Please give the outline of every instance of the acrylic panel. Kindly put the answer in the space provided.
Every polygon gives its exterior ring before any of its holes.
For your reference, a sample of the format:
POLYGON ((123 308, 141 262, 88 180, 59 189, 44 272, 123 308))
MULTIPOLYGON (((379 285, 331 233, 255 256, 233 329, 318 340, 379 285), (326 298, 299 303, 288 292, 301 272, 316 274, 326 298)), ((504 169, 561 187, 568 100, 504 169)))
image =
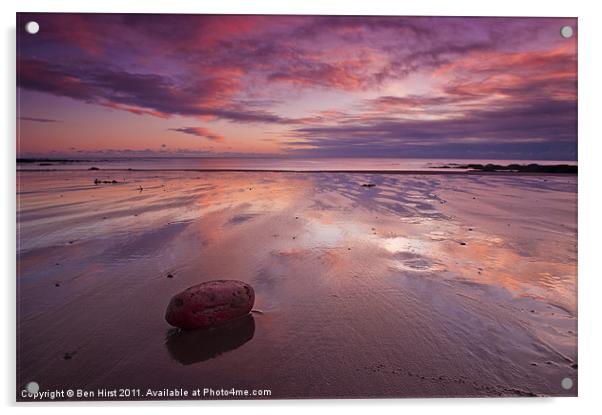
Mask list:
POLYGON ((17 400, 120 400, 577 396, 577 18, 117 14, 19 13, 17 17, 17 400))

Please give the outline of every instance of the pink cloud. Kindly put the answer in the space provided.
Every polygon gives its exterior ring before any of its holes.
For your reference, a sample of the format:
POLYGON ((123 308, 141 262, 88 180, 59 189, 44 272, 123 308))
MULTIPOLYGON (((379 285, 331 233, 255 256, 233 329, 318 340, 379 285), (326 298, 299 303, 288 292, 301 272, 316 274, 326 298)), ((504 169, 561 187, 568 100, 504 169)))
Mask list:
POLYGON ((191 135, 198 137, 205 138, 212 141, 223 141, 224 137, 220 135, 216 134, 212 132, 206 128, 200 127, 183 127, 179 128, 171 128, 167 130, 171 131, 178 132, 191 135))

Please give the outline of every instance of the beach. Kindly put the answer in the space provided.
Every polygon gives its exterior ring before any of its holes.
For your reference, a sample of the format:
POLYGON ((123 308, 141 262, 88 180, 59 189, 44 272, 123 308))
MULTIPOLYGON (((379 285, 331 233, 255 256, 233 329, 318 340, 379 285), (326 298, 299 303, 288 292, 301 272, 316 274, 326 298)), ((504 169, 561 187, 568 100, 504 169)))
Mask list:
POLYGON ((184 388, 271 389, 271 399, 302 398, 541 396, 577 396, 577 174, 488 174, 323 172, 140 170, 84 170, 17 171, 17 389, 34 380, 44 389, 184 388), (181 332, 167 324, 163 316, 170 297, 190 286, 215 279, 237 279, 253 285, 256 295, 254 311, 245 318, 213 331, 181 332), (575 383, 569 391, 561 388, 561 380, 568 377, 575 383))

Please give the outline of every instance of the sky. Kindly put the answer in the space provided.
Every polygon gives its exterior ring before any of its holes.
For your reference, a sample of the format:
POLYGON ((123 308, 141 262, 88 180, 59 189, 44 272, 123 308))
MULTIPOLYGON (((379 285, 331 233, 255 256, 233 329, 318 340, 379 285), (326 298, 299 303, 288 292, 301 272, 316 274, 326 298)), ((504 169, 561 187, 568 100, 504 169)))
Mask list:
POLYGON ((500 18, 335 16, 58 14, 17 14, 17 157, 140 156, 378 157, 534 160, 577 160, 577 20, 573 18, 500 18), (37 35, 25 32, 25 23, 36 20, 41 28, 37 35), (559 34, 562 25, 572 25, 575 35, 567 40, 559 34))

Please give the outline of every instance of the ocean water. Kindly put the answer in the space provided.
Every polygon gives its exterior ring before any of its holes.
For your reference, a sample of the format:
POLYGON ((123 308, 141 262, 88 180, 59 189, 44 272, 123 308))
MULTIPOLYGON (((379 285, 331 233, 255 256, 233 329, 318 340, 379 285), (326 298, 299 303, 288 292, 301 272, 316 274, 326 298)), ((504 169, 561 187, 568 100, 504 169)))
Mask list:
POLYGON ((453 164, 462 165, 473 163, 506 165, 514 163, 519 164, 532 164, 548 165, 563 164, 576 165, 577 161, 541 160, 478 160, 456 159, 412 159, 390 158, 232 158, 182 157, 155 157, 151 158, 120 158, 56 160, 30 160, 26 162, 17 161, 17 170, 88 170, 95 167, 104 170, 145 170, 202 171, 221 170, 320 171, 449 171, 449 168, 442 168, 442 166, 453 164))

